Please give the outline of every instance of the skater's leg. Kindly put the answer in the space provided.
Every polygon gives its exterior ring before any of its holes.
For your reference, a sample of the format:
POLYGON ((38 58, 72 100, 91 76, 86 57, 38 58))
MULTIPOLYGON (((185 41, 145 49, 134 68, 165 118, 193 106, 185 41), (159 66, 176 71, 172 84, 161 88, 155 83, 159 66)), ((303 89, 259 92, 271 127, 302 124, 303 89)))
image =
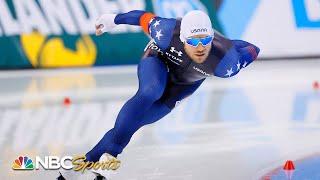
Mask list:
MULTIPOLYGON (((205 80, 201 80, 197 81, 192 84, 186 85, 170 84, 172 83, 167 84, 166 90, 160 99, 153 103, 151 107, 141 116, 140 117, 137 122, 135 131, 131 131, 130 133, 126 134, 126 138, 122 138, 122 143, 120 148, 125 148, 125 147, 129 142, 132 136, 137 130, 145 125, 154 123, 155 122, 159 120, 171 112, 171 110, 175 108, 175 106, 176 102, 180 101, 186 98, 195 92, 200 86, 203 82, 205 80)), ((117 126, 117 124, 116 123, 116 127, 126 127, 126 125, 125 124, 117 126)), ((110 151, 107 151, 110 153, 116 157, 119 154, 114 154, 110 151)), ((112 133, 112 130, 110 130, 109 133, 112 133)), ((125 123, 127 122, 121 121, 125 123)))
POLYGON ((153 57, 149 57, 144 59, 139 63, 138 68, 139 88, 136 94, 128 101, 127 101, 118 114, 114 128, 108 131, 96 146, 89 152, 86 155, 87 160, 95 162, 99 160, 99 158, 103 153, 107 152, 115 157, 122 152, 123 149, 127 144, 132 136, 141 126, 140 122, 145 112, 147 112, 154 102, 158 100, 162 95, 165 89, 167 81, 167 69, 165 65, 158 59, 153 57))
POLYGON ((122 152, 122 151, 127 145, 130 141, 134 133, 139 129, 145 125, 153 123, 159 120, 163 117, 171 112, 171 110, 168 106, 163 103, 159 101, 157 101, 145 112, 143 116, 139 117, 133 124, 133 119, 130 119, 130 122, 123 122, 123 124, 118 124, 105 135, 106 139, 108 139, 112 136, 114 138, 116 143, 108 143, 108 147, 106 151, 104 152, 107 152, 115 157, 122 152), (116 149, 118 151, 112 151, 112 149, 116 149))
POLYGON ((203 82, 205 80, 201 80, 189 85, 179 85, 172 83, 168 83, 165 91, 162 97, 152 105, 144 115, 140 122, 142 127, 143 126, 149 124, 151 124, 159 120, 168 114, 175 108, 176 102, 180 101, 184 99, 194 93, 200 86, 203 82))
POLYGON ((141 120, 140 122, 142 127, 143 126, 149 124, 151 124, 161 119, 165 116, 170 113, 172 109, 169 108, 166 104, 159 100, 155 102, 145 114, 141 120))

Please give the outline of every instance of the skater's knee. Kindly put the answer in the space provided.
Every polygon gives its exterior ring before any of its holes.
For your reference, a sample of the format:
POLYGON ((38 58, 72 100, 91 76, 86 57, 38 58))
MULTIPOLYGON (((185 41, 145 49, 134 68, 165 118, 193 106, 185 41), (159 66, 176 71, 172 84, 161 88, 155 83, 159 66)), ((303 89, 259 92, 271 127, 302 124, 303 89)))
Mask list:
POLYGON ((142 87, 144 88, 139 88, 137 95, 147 103, 148 102, 153 102, 159 99, 161 99, 159 98, 163 95, 164 89, 165 88, 154 86, 150 85, 152 86, 142 87))

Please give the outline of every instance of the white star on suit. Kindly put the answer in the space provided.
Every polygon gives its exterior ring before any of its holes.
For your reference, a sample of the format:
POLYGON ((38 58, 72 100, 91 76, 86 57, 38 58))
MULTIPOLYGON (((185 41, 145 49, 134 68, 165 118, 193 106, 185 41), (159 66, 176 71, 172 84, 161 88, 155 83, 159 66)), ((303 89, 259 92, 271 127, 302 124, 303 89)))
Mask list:
POLYGON ((234 72, 233 73, 233 68, 229 69, 231 70, 227 70, 227 74, 224 76, 228 76, 231 77, 231 76, 234 72))
POLYGON ((163 35, 162 33, 161 35, 161 32, 162 30, 158 31, 156 31, 156 37, 159 41, 160 39, 163 35))
POLYGON ((238 61, 237 66, 237 70, 238 72, 241 68, 241 65, 239 61, 238 61))
POLYGON ((244 68, 246 67, 248 63, 245 61, 243 65, 243 69, 244 68))
POLYGON ((161 20, 157 20, 154 24, 153 26, 156 28, 159 24, 160 25, 161 20))

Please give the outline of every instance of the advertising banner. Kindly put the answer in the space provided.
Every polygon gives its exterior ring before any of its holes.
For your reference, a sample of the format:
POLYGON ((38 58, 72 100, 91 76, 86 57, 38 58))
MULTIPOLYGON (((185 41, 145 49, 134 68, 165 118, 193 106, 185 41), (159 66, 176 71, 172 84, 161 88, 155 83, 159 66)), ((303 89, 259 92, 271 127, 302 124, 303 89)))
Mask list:
POLYGON ((143 32, 140 27, 124 25, 120 25, 110 33, 98 38, 94 35, 95 33, 94 24, 97 17, 104 13, 118 13, 127 12, 131 10, 143 10, 156 13, 160 16, 167 17, 181 17, 187 12, 194 9, 200 9, 209 13, 212 18, 215 18, 213 2, 208 0, 154 0, 152 1, 140 0, 40 0, 0 0, 0 69, 25 68, 45 68, 68 67, 109 65, 135 64, 140 60, 144 48, 148 41, 148 37, 143 32))

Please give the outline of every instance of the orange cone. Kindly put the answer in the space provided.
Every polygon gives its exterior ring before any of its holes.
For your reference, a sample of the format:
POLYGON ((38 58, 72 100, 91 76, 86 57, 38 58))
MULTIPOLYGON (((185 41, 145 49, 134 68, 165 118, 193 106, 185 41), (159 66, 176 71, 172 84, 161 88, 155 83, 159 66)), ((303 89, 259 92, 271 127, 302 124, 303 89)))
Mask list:
POLYGON ((320 87, 320 85, 318 81, 315 81, 313 84, 313 88, 316 90, 318 90, 320 87))
POLYGON ((283 169, 288 171, 292 170, 296 170, 295 169, 293 161, 289 160, 287 161, 286 162, 283 168, 283 169))
POLYGON ((286 161, 286 162, 283 168, 285 172, 287 179, 288 180, 292 180, 293 173, 295 169, 293 161, 290 160, 286 161))
POLYGON ((65 97, 64 100, 63 104, 66 106, 67 106, 71 105, 71 101, 69 97, 65 97))

